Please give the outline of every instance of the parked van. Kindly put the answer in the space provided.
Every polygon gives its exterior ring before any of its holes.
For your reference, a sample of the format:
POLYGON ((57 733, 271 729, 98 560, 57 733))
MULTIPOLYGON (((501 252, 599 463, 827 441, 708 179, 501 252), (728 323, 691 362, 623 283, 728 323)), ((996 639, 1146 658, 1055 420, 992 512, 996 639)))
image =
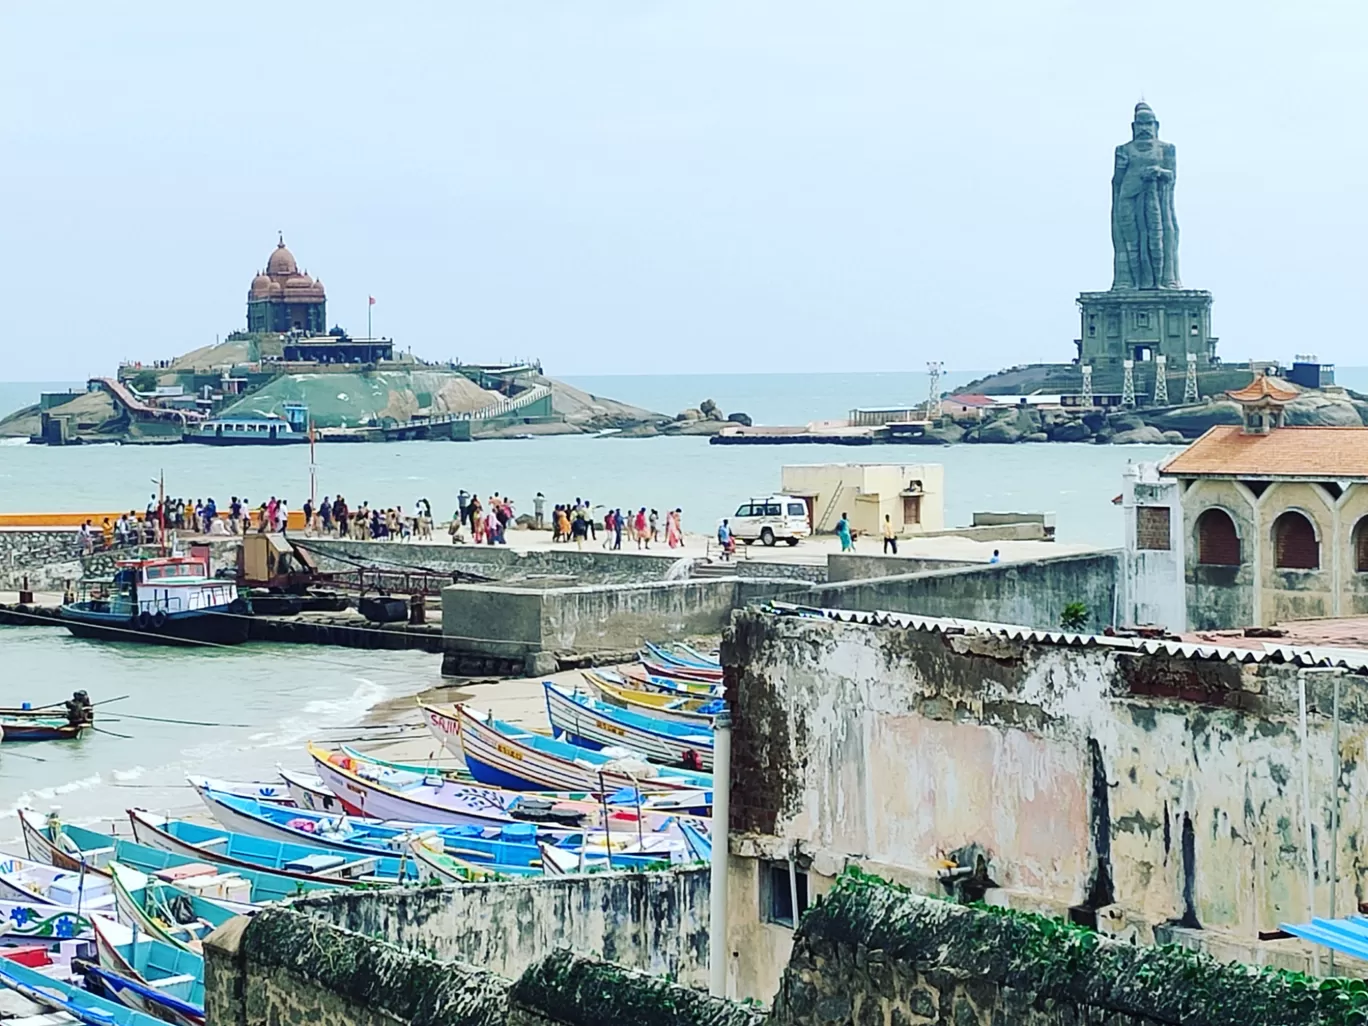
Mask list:
POLYGON ((753 498, 739 506, 730 519, 729 526, 734 537, 749 545, 758 540, 766 546, 772 546, 782 539, 792 546, 811 534, 808 507, 804 499, 781 495, 753 498))

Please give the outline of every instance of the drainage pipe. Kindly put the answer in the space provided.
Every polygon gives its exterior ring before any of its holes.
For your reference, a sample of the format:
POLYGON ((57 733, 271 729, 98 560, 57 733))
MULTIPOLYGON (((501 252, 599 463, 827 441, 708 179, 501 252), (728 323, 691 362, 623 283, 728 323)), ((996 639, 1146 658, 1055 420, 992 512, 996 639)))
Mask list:
POLYGON ((729 711, 724 708, 714 719, 713 786, 713 806, 711 828, 711 869, 710 882, 709 991, 712 996, 725 998, 728 960, 727 912, 728 898, 730 774, 731 766, 731 719, 729 711))

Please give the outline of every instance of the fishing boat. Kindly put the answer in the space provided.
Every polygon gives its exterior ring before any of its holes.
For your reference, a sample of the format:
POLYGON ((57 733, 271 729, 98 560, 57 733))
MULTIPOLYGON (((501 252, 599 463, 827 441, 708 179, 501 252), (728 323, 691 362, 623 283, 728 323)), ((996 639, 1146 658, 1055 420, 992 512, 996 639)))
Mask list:
POLYGON ((679 766, 710 771, 712 767, 713 739, 711 730, 691 724, 681 724, 637 713, 598 701, 586 694, 566 690, 549 681, 543 684, 549 720, 556 734, 583 748, 599 751, 605 748, 624 747, 640 754, 659 765, 679 766))
MULTIPOLYGON (((56 867, 40 860, 5 857, 0 862, 0 900, 17 903, 32 902, 35 909, 59 908, 69 912, 114 914, 115 902, 110 881, 103 875, 56 867)), ((28 913, 19 913, 27 920, 28 913)))
MULTIPOLYGON (((73 984, 59 980, 12 961, 0 959, 0 985, 41 1006, 68 1017, 73 1021, 95 1026, 166 1026, 164 1021, 96 995, 73 984)), ((66 1021, 52 1016, 48 1021, 58 1023, 66 1021)))
POLYGON ((306 883, 322 883, 397 882, 417 879, 418 872, 411 859, 404 856, 350 855, 313 845, 289 843, 216 829, 202 825, 155 815, 140 809, 130 809, 128 813, 138 843, 190 858, 235 869, 266 870, 306 883))
POLYGON ((199 857, 190 857, 69 824, 63 824, 51 817, 46 820, 28 809, 18 812, 29 859, 74 873, 85 873, 86 894, 94 893, 94 881, 102 881, 111 899, 113 892, 108 862, 116 861, 180 886, 212 897, 234 900, 238 879, 245 879, 251 885, 250 902, 257 904, 298 896, 310 891, 347 886, 347 881, 307 879, 257 868, 236 868, 227 874, 214 863, 199 857))
POLYGON ((347 802, 331 790, 318 774, 306 774, 281 768, 279 772, 286 783, 287 789, 294 804, 298 808, 322 813, 359 815, 363 814, 360 808, 347 802))
POLYGON ((669 666, 676 666, 689 669, 722 671, 719 658, 703 655, 685 644, 679 643, 669 647, 646 642, 644 648, 656 662, 669 666))
MULTIPOLYGON (((119 918, 127 925, 140 930, 159 940, 187 951, 202 952, 201 941, 210 932, 236 916, 254 912, 257 907, 248 901, 232 902, 218 901, 177 887, 135 869, 112 861, 109 865, 119 918)), ((243 898, 249 894, 249 886, 244 879, 241 889, 243 898)))
POLYGON ((723 682, 722 671, 705 668, 696 668, 658 662, 644 657, 640 663, 649 675, 720 686, 723 682))
POLYGON ((585 670, 580 673, 604 702, 632 711, 677 723, 689 725, 700 730, 711 731, 715 714, 725 707, 722 699, 705 696, 685 696, 639 690, 615 683, 595 671, 585 670))
POLYGON ((61 740, 73 740, 80 737, 91 724, 83 722, 72 723, 62 718, 6 718, 0 718, 0 741, 7 743, 61 740))
POLYGON ((724 690, 720 682, 689 681, 662 675, 648 673, 642 665, 637 665, 619 667, 615 670, 599 669, 598 673, 614 683, 620 682, 625 686, 648 691, 657 691, 667 693, 711 697, 720 696, 724 690))
POLYGON ((104 991, 128 1007, 179 1026, 204 1026, 204 960, 201 954, 182 949, 155 938, 103 921, 97 921, 95 927, 99 962, 98 966, 82 965, 81 970, 104 991))
MULTIPOLYGON (((712 777, 709 773, 652 765, 638 754, 624 749, 592 751, 525 730, 460 704, 454 708, 461 730, 456 736, 472 774, 485 784, 517 790, 584 791, 616 791, 627 787, 656 792, 686 792, 688 796, 677 796, 674 811, 700 811, 697 801, 711 802, 712 777)), ((450 713, 423 705, 424 714, 435 736, 451 747, 446 729, 433 727, 434 718, 453 719, 450 713)), ((663 799, 655 798, 650 804, 655 809, 663 799)))
MULTIPOLYGON (((89 915, 100 909, 108 910, 112 907, 109 902, 77 909, 63 901, 51 900, 47 892, 53 881, 51 877, 44 881, 42 870, 55 874, 60 872, 23 859, 6 858, 0 861, 0 920, 5 926, 4 939, 49 942, 76 940, 94 941, 89 915)), ((64 898, 72 894, 72 889, 61 889, 58 896, 64 898)))
POLYGON ((292 807, 295 803, 287 785, 281 781, 229 781, 207 778, 193 778, 192 782, 212 789, 221 793, 228 793, 284 807, 292 807))
POLYGON ((79 637, 121 641, 172 644, 234 644, 247 641, 250 618, 247 603, 239 596, 234 581, 209 576, 207 564, 200 559, 180 556, 118 562, 111 582, 84 583, 85 597, 60 607, 60 618, 71 633, 79 637))
POLYGON ((439 775, 449 780, 467 783, 473 782, 473 777, 463 763, 456 765, 443 766, 415 763, 402 763, 380 758, 370 753, 366 753, 346 744, 339 746, 342 753, 352 758, 396 770, 426 776, 439 775))

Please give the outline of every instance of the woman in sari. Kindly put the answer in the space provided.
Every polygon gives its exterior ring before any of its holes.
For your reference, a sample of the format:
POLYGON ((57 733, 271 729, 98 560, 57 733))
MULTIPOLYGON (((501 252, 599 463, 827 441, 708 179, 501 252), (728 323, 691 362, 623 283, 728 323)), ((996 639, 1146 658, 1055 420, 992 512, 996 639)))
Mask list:
POLYGON ((666 523, 666 537, 669 548, 682 547, 684 543, 681 522, 682 510, 677 508, 667 514, 666 523))

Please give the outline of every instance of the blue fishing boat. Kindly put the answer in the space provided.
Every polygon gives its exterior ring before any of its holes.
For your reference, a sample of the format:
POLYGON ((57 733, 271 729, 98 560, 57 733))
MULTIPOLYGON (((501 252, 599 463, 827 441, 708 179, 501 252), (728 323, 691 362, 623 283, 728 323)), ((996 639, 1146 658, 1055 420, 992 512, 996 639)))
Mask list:
POLYGON ((180 1026, 204 1026, 204 960, 201 954, 179 948, 134 930, 130 936, 124 928, 106 921, 97 921, 95 925, 99 966, 81 965, 89 983, 93 982, 112 997, 129 1007, 180 1026))
POLYGON ((544 687, 548 716, 554 732, 574 744, 592 750, 620 747, 636 752, 658 765, 682 766, 693 769, 712 770, 713 738, 711 731, 702 727, 653 717, 602 702, 583 692, 566 690, 547 680, 544 687))
MULTIPOLYGON (((189 857, 85 828, 44 819, 30 810, 21 810, 19 816, 26 847, 31 859, 72 873, 85 875, 85 893, 90 893, 92 876, 102 883, 109 905, 113 905, 111 874, 108 868, 109 861, 117 861, 154 876, 178 871, 182 887, 197 876, 224 875, 202 857, 189 857), (184 874, 186 866, 202 870, 189 877, 184 874)), ((318 880, 241 867, 233 869, 233 876, 246 880, 251 886, 250 901, 255 904, 298 896, 310 891, 347 886, 346 880, 318 880)))
MULTIPOLYGON (((604 832, 600 831, 542 832, 533 824, 514 824, 501 828, 484 828, 471 825, 401 824, 274 807, 239 797, 202 790, 200 795, 218 822, 236 832, 320 846, 360 854, 390 854, 415 849, 416 843, 484 871, 504 876, 541 875, 549 847, 572 863, 584 862, 587 868, 603 868, 606 864, 604 832)), ((614 851, 614 864, 621 868, 641 868, 669 859, 672 851, 686 852, 688 846, 668 828, 645 833, 654 843, 646 846, 647 854, 614 851)), ((618 834, 624 841, 639 840, 633 826, 621 826, 618 834)))
POLYGON ((670 648, 646 642, 644 648, 656 662, 671 666, 675 666, 687 669, 721 671, 721 665, 718 659, 705 656, 686 646, 681 645, 670 648))
POLYGON ((92 1026, 166 1026, 164 1021, 106 999, 74 985, 57 980, 12 961, 0 959, 0 985, 39 1005, 68 1015, 75 1021, 92 1026))
POLYGON ((127 925, 134 927, 159 940, 187 951, 199 951, 200 942, 212 931, 236 916, 253 912, 257 907, 248 903, 219 901, 173 885, 116 862, 110 862, 109 867, 119 917, 127 925))
POLYGON ((133 809, 129 813, 135 839, 140 843, 192 859, 237 869, 264 869, 306 882, 343 884, 414 881, 420 878, 421 872, 407 852, 392 856, 339 852, 315 845, 289 843, 222 830, 133 809))
POLYGON ((201 559, 180 556, 118 562, 112 581, 84 583, 85 597, 60 606, 60 619, 72 634, 84 638, 166 644, 234 644, 247 641, 250 612, 233 581, 210 576, 207 564, 201 559))

